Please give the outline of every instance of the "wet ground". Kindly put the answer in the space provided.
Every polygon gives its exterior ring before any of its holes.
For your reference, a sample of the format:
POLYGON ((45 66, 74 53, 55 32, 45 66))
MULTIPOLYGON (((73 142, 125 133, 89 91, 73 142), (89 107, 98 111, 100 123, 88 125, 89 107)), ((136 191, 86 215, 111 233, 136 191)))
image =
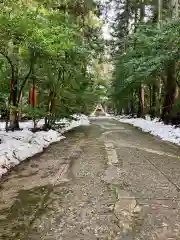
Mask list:
POLYGON ((94 240, 167 240, 180 239, 180 158, 180 149, 176 146, 161 141, 130 126, 115 121, 105 120, 96 120, 89 126, 75 129, 67 134, 67 138, 49 148, 43 153, 23 163, 15 169, 0 182, 0 239, 9 240, 94 240))

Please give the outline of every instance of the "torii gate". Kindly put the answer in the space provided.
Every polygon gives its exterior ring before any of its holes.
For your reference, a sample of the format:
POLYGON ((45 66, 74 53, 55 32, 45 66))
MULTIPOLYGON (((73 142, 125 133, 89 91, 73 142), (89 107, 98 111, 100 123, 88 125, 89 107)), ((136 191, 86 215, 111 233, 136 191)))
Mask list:
POLYGON ((102 104, 98 104, 95 109, 92 113, 91 116, 95 116, 97 111, 99 111, 97 112, 101 111, 101 115, 100 113, 99 115, 107 116, 109 114, 107 114, 102 106, 102 104))

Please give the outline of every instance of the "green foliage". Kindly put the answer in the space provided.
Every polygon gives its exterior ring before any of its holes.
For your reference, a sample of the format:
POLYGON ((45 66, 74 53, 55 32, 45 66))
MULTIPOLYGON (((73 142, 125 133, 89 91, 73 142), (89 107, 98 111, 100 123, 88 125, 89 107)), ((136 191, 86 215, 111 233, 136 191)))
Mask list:
POLYGON ((36 108, 38 107, 32 108, 32 106, 27 105, 25 106, 24 106, 22 110, 23 110, 23 114, 29 118, 34 119, 40 119, 46 115, 46 114, 45 110, 44 112, 42 108, 36 108))
POLYGON ((19 108, 20 98, 27 101, 29 89, 34 85, 37 89, 37 104, 34 109, 26 106, 22 108, 22 114, 26 114, 32 117, 43 117, 48 116, 55 119, 75 113, 89 113, 94 105, 99 100, 98 80, 97 73, 93 71, 89 73, 88 68, 94 60, 100 61, 103 51, 102 47, 103 43, 100 30, 102 23, 96 14, 97 6, 94 0, 85 1, 77 0, 72 3, 72 1, 62 1, 60 4, 59 1, 37 1, 33 0, 29 1, 18 0, 15 4, 13 1, 2 1, 0 4, 1 9, 0 18, 1 27, 0 32, 0 87, 1 91, 8 100, 10 93, 10 80, 17 81, 17 91, 15 94, 16 100, 10 104, 19 108))
POLYGON ((126 105, 130 99, 129 94, 131 95, 132 92, 138 90, 141 84, 147 85, 152 84, 157 81, 156 79, 161 76, 162 76, 170 61, 175 60, 177 63, 180 59, 180 47, 179 42, 180 24, 180 20, 176 20, 163 23, 160 29, 156 24, 148 23, 138 26, 136 32, 128 36, 126 44, 128 46, 125 51, 121 54, 117 54, 116 58, 114 76, 112 83, 113 93, 112 93, 114 101, 122 100, 121 103, 126 105))

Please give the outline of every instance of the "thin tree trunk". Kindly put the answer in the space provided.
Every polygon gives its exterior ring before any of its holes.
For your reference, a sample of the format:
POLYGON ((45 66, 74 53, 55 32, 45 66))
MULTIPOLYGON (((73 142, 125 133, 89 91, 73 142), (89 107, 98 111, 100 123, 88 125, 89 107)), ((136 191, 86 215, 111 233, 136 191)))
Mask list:
POLYGON ((158 116, 162 116, 163 110, 164 99, 165 91, 165 80, 163 80, 164 76, 163 77, 162 76, 160 80, 159 95, 159 104, 160 102, 159 111, 160 115, 158 116))
MULTIPOLYGON (((144 88, 141 82, 140 84, 139 91, 138 95, 139 99, 138 117, 144 117, 144 88)), ((143 22, 144 20, 145 13, 145 9, 144 0, 141 0, 140 9, 140 22, 143 22)))
POLYGON ((157 87, 155 82, 152 86, 152 105, 151 118, 155 118, 156 117, 157 105, 157 87))
POLYGON ((140 118, 144 117, 144 108, 145 110, 144 103, 144 89, 142 85, 141 86, 139 89, 139 93, 138 94, 139 98, 139 102, 138 115, 136 115, 140 118))
POLYGON ((33 115, 33 128, 35 129, 37 125, 36 122, 36 118, 34 108, 35 110, 35 94, 34 96, 35 93, 36 81, 34 73, 34 63, 32 66, 32 86, 33 84, 32 88, 33 92, 32 90, 32 98, 33 102, 32 100, 33 115))
POLYGON ((131 116, 134 117, 134 104, 133 100, 130 101, 131 107, 131 116))
POLYGON ((149 113, 151 116, 152 108, 152 88, 150 84, 149 86, 149 113))
POLYGON ((163 0, 158 0, 158 21, 159 27, 161 27, 162 21, 162 14, 163 4, 163 0))
POLYGON ((170 121, 172 117, 172 107, 175 102, 176 96, 176 66, 175 61, 171 61, 168 66, 166 72, 167 70, 167 76, 165 90, 164 105, 163 103, 162 119, 163 121, 168 124, 170 121))

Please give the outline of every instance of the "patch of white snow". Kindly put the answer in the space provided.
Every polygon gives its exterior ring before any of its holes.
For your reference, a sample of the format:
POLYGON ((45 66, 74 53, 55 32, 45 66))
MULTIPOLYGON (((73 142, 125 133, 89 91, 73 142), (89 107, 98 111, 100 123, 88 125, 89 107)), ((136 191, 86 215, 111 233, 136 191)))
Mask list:
POLYGON ((180 128, 176 128, 175 126, 169 125, 165 125, 162 121, 161 123, 158 119, 150 120, 150 118, 143 119, 139 118, 125 118, 117 117, 115 118, 121 122, 130 124, 141 129, 143 130, 141 131, 147 132, 155 136, 157 136, 161 138, 162 140, 167 141, 180 145, 180 128))
MULTIPOLYGON (((59 131, 50 130, 48 131, 41 131, 34 133, 28 130, 33 127, 33 121, 21 122, 19 127, 23 129, 22 131, 5 132, 5 123, 0 122, 0 137, 1 141, 0 148, 0 179, 3 174, 7 173, 8 170, 17 165, 28 158, 33 156, 38 153, 42 152, 44 148, 47 148, 51 143, 60 141, 60 140, 66 138, 61 134, 73 128, 84 125, 89 125, 88 117, 84 115, 75 115, 72 117, 76 117, 77 120, 70 121, 66 119, 63 119, 59 122, 64 123, 64 128, 59 131)), ((40 120, 38 123, 38 127, 43 126, 45 120, 40 120)))

